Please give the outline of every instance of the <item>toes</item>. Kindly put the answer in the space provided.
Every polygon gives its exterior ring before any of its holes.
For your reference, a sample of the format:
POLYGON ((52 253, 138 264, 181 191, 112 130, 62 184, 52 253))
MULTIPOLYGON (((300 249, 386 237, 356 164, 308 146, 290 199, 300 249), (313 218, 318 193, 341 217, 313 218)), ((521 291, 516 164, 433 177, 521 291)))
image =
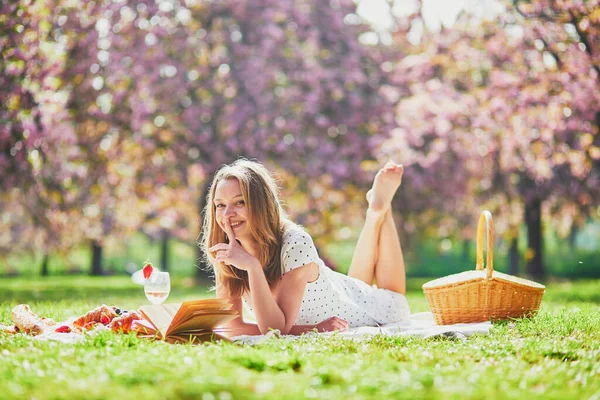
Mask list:
POLYGON ((396 164, 392 165, 387 165, 383 167, 381 171, 383 172, 387 172, 402 173, 403 171, 403 166, 400 164, 396 164))

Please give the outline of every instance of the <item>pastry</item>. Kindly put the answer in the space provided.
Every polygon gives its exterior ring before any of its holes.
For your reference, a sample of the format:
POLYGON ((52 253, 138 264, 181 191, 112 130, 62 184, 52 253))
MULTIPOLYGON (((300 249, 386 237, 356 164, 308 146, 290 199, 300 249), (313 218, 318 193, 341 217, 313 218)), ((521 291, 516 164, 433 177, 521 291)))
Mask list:
POLYGON ((117 315, 115 311, 116 307, 110 307, 106 305, 102 305, 80 317, 73 322, 73 326, 80 328, 92 326, 91 325, 92 322, 96 323, 100 323, 104 325, 108 325, 117 315))
POLYGON ((40 334, 45 330, 57 324, 54 320, 48 318, 40 317, 31 311, 30 307, 25 304, 21 304, 14 307, 11 313, 12 318, 18 330, 18 331, 34 335, 40 334))
POLYGON ((134 331, 132 326, 134 321, 141 320, 142 316, 136 311, 130 311, 132 312, 125 313, 117 318, 113 319, 109 327, 115 332, 121 332, 126 334, 134 331))
POLYGON ((19 333, 18 332, 18 328, 14 325, 7 326, 2 324, 0 324, 0 332, 5 332, 11 334, 19 333))

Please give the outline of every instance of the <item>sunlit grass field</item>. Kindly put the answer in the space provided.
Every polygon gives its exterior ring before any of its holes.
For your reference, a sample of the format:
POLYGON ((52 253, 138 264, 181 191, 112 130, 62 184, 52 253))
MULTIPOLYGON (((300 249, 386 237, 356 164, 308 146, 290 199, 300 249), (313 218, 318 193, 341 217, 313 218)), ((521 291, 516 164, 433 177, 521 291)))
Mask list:
MULTIPOLYGON (((472 337, 466 340, 373 337, 358 341, 340 337, 305 337, 298 340, 273 339, 253 347, 225 342, 199 345, 169 345, 106 332, 75 345, 35 341, 28 337, 0 334, 0 398, 72 399, 141 398, 145 399, 318 398, 440 398, 544 398, 600 399, 600 281, 549 284, 539 314, 532 319, 495 323, 490 335, 472 337)), ((129 277, 92 278, 88 277, 53 277, 45 279, 0 278, 0 323, 9 324, 12 306, 27 302, 36 313, 59 320, 81 314, 103 303, 131 309, 147 303, 141 287, 132 283, 129 277)), ((212 296, 205 288, 194 287, 189 280, 176 278, 169 301, 212 296)), ((428 311, 428 305, 419 287, 425 280, 410 280, 408 297, 413 312, 428 311)))

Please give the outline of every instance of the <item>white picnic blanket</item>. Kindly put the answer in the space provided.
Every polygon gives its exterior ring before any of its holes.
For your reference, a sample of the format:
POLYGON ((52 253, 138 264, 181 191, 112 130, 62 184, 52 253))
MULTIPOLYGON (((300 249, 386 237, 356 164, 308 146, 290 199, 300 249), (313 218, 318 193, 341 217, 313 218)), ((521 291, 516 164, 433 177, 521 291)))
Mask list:
POLYGON ((70 344, 75 344, 84 341, 88 337, 92 337, 96 335, 100 332, 110 330, 109 328, 103 325, 99 324, 92 329, 81 332, 77 332, 61 333, 55 332, 54 328, 64 325, 72 326, 72 325, 76 318, 72 317, 60 323, 45 331, 41 334, 36 336, 31 336, 32 340, 46 341, 50 340, 70 344))
MULTIPOLYGON (((431 312, 413 313, 408 321, 372 327, 360 327, 341 332, 308 333, 312 335, 334 335, 353 338, 362 338, 378 334, 394 336, 415 336, 425 338, 440 336, 464 340, 471 335, 476 333, 483 334, 488 334, 492 325, 490 321, 475 323, 462 323, 450 325, 437 325, 431 312)), ((285 335, 282 336, 278 330, 274 330, 264 335, 242 335, 231 338, 235 342, 252 345, 260 343, 271 337, 277 336, 281 336, 287 339, 295 339, 299 336, 285 335)))
MULTIPOLYGON (((475 333, 488 334, 492 325, 490 321, 475 323, 464 323, 449 325, 436 325, 431 311, 412 314, 409 321, 372 327, 360 327, 341 332, 327 332, 323 333, 309 332, 308 335, 334 335, 359 339, 379 334, 393 336, 413 336, 427 338, 439 336, 463 340, 475 333)), ((94 336, 99 332, 108 328, 100 326, 84 333, 57 333, 53 331, 49 331, 37 336, 31 337, 35 340, 50 340, 73 344, 82 341, 87 337, 94 336)), ((274 330, 264 335, 242 335, 231 338, 235 343, 254 345, 273 337, 279 337, 289 340, 295 340, 300 336, 286 335, 281 335, 278 330, 274 330)), ((73 322, 69 320, 65 322, 73 322)))

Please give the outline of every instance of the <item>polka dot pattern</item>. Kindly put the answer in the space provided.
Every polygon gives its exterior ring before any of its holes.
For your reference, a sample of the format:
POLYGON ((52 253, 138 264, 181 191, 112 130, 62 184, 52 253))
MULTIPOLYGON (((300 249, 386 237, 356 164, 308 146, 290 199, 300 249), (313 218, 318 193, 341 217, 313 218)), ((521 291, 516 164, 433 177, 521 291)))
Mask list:
POLYGON ((282 275, 297 268, 313 262, 318 262, 320 258, 312 239, 307 233, 299 228, 291 228, 283 238, 284 242, 282 248, 282 258, 281 262, 282 268, 282 275))
MULTIPOLYGON (((311 237, 302 229, 298 227, 289 228, 284 237, 282 251, 282 274, 312 262, 318 263, 319 271, 319 278, 315 281, 307 284, 299 312, 295 322, 296 325, 314 325, 334 315, 348 321, 350 327, 367 326, 374 326, 408 320, 410 313, 406 299, 403 295, 388 290, 376 288, 359 280, 334 271, 327 267, 320 258, 311 237)), ((248 310, 253 314, 252 308, 246 303, 248 310)))

